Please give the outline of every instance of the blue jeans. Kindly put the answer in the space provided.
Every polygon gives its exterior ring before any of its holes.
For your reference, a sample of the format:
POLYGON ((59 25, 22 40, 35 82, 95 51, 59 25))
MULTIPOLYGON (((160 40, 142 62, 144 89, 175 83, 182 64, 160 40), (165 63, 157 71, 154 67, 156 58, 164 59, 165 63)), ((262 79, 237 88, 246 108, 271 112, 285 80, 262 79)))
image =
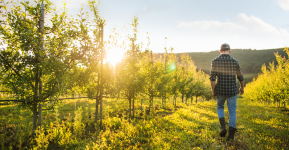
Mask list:
POLYGON ((236 128, 236 114, 237 98, 238 94, 234 95, 236 96, 227 97, 229 96, 217 96, 217 109, 218 117, 221 118, 225 118, 224 109, 224 104, 227 98, 227 103, 229 114, 229 126, 232 127, 236 128))

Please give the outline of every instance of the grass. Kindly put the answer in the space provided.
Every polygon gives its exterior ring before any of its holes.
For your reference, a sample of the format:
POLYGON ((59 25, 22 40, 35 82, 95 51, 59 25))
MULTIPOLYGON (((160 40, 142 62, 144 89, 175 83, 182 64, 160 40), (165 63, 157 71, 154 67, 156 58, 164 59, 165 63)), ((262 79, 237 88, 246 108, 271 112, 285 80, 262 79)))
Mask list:
MULTIPOLYGON (((30 134, 32 128, 32 112, 27 110, 22 110, 13 106, 0 106, 1 117, 0 130, 2 149, 24 149, 28 148, 41 149, 144 149, 247 149, 288 149, 289 145, 288 114, 277 110, 274 106, 256 102, 251 102, 239 97, 237 109, 237 131, 235 136, 236 140, 232 142, 226 142, 224 138, 219 137, 219 133, 220 127, 216 110, 216 100, 206 101, 187 105, 178 103, 178 107, 174 108, 169 100, 165 108, 160 107, 161 102, 157 99, 155 103, 155 109, 153 114, 140 116, 140 100, 136 101, 137 108, 136 119, 130 120, 127 119, 127 101, 123 101, 114 99, 109 99, 104 102, 104 114, 103 127, 93 124, 94 117, 93 117, 95 102, 91 100, 71 100, 60 103, 56 110, 46 111, 43 112, 43 131, 32 141, 30 134)), ((147 107, 147 102, 143 100, 143 105, 147 107)), ((226 118, 229 111, 225 110, 226 118)))

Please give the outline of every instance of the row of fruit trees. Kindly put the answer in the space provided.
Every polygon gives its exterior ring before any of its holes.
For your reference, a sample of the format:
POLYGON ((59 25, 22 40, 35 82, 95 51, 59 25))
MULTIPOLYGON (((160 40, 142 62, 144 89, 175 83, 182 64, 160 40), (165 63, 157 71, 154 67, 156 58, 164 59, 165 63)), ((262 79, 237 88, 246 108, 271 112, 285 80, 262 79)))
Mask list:
POLYGON ((134 103, 137 96, 148 97, 150 106, 152 109, 154 98, 161 98, 164 106, 167 99, 172 97, 175 106, 176 104, 176 98, 181 94, 182 102, 186 102, 189 98, 202 96, 207 99, 211 99, 210 84, 207 75, 200 71, 197 71, 193 62, 188 55, 184 54, 179 58, 172 52, 173 48, 164 47, 164 54, 155 55, 148 47, 144 48, 143 44, 137 39, 138 19, 135 17, 131 25, 133 29, 132 34, 127 34, 128 39, 118 46, 117 37, 118 33, 113 33, 108 40, 104 40, 105 21, 99 15, 97 7, 98 3, 93 0, 89 0, 88 4, 93 15, 93 19, 89 18, 87 13, 81 9, 77 19, 68 17, 67 11, 65 5, 62 12, 57 12, 52 3, 48 0, 41 0, 35 4, 28 3, 30 1, 14 2, 6 2, 2 0, 1 10, 2 16, 0 30, 2 47, 0 52, 1 72, 1 88, 14 93, 15 101, 24 109, 30 109, 33 113, 33 129, 32 133, 34 134, 37 126, 41 127, 42 118, 42 110, 52 109, 62 95, 73 94, 76 90, 96 101, 95 122, 101 124, 102 122, 102 97, 124 97, 128 100, 129 106, 129 116, 134 117, 134 103), (105 61, 106 47, 112 44, 126 50, 126 53, 120 62, 115 66, 105 61), (53 16, 49 21, 52 24, 46 24, 45 15, 49 14, 53 16), (42 108, 42 104, 49 104, 47 108, 42 108), (7 5, 13 6, 8 9, 7 5))
MULTIPOLYGON (((289 84, 289 61, 285 57, 281 57, 278 53, 275 53, 276 59, 278 64, 276 66, 273 61, 269 66, 263 65, 261 71, 262 69, 262 73, 259 74, 258 77, 251 82, 246 85, 246 91, 244 95, 245 98, 251 100, 263 102, 270 104, 272 103, 277 104, 277 107, 286 109, 286 105, 288 102, 289 94, 288 90, 289 84)), ((286 52, 287 56, 289 56, 289 51, 287 47, 283 50, 286 52)))

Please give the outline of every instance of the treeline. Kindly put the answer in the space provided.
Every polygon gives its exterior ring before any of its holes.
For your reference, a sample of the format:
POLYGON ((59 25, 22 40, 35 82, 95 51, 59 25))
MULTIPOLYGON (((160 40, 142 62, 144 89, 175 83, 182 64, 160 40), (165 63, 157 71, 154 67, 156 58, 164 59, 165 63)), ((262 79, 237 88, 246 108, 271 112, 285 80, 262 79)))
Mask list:
MULTIPOLYGON (((288 58, 286 54, 283 50, 283 48, 277 48, 275 49, 254 50, 248 49, 232 49, 231 52, 231 56, 238 60, 241 66, 243 74, 256 74, 261 72, 261 66, 264 64, 268 66, 270 62, 274 61, 275 64, 277 64, 274 53, 277 51, 280 56, 288 58)), ((187 53, 195 63, 197 67, 197 69, 201 69, 203 71, 208 74, 210 73, 211 65, 211 61, 215 58, 220 55, 219 49, 215 51, 207 52, 189 52, 187 53)), ((179 57, 182 53, 175 54, 179 57)), ((161 55, 163 54, 158 54, 161 55)))
POLYGON ((5 2, 1 7, 5 20, 1 21, 0 31, 2 43, 5 47, 0 51, 1 75, 1 87, 12 92, 22 108, 29 108, 33 113, 33 125, 32 134, 34 134, 37 126, 41 129, 42 115, 42 110, 48 110, 53 108, 59 100, 58 98, 63 95, 81 93, 96 101, 95 122, 102 125, 103 97, 123 97, 127 99, 129 104, 129 116, 134 117, 134 102, 139 97, 149 98, 150 109, 153 109, 153 104, 154 98, 161 98, 164 107, 168 98, 172 98, 175 106, 177 96, 182 96, 182 102, 187 103, 194 97, 203 97, 207 99, 211 99, 210 85, 207 75, 201 71, 197 71, 192 60, 188 55, 184 54, 177 57, 174 53, 168 52, 168 48, 164 47, 164 56, 156 60, 149 48, 142 48, 141 41, 137 41, 138 25, 138 18, 135 17, 131 24, 133 29, 131 33, 126 33, 128 39, 118 46, 117 37, 118 33, 113 33, 108 41, 104 41, 104 29, 105 21, 98 15, 97 2, 93 0, 89 0, 88 4, 93 15, 94 19, 89 19, 88 14, 81 9, 78 19, 68 17, 67 11, 64 8, 63 12, 56 12, 52 3, 48 0, 40 0, 34 6, 28 2, 15 2, 11 1, 12 9, 8 9, 5 2), (110 44, 110 46, 120 47, 126 51, 122 61, 114 67, 111 63, 104 61, 107 48, 110 44), (51 20, 52 26, 44 25, 44 13, 55 12, 51 20), (42 104, 46 104, 44 109, 42 104))
MULTIPOLYGON (((250 83, 249 82, 245 88, 246 93, 242 96, 245 98, 254 101, 264 102, 269 104, 272 103, 276 103, 278 107, 281 107, 286 108, 286 104, 288 103, 289 93, 289 61, 287 58, 283 57, 277 53, 275 53, 276 59, 278 63, 276 66, 274 62, 268 64, 268 66, 264 65, 262 67, 262 73, 258 75, 258 77, 250 83)), ((287 57, 289 56, 289 52, 288 48, 285 48, 284 52, 285 51, 287 55, 287 57)))

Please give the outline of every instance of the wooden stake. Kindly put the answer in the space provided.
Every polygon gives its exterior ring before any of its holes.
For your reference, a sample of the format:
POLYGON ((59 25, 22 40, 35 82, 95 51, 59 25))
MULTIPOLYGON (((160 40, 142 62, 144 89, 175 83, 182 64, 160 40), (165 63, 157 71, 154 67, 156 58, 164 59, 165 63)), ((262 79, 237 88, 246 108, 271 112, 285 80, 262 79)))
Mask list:
POLYGON ((101 27, 101 44, 100 42, 101 48, 101 66, 100 70, 101 68, 100 73, 100 125, 102 125, 102 121, 103 107, 103 103, 102 99, 103 93, 103 86, 102 88, 103 80, 103 61, 104 53, 103 38, 103 20, 100 25, 101 27))

